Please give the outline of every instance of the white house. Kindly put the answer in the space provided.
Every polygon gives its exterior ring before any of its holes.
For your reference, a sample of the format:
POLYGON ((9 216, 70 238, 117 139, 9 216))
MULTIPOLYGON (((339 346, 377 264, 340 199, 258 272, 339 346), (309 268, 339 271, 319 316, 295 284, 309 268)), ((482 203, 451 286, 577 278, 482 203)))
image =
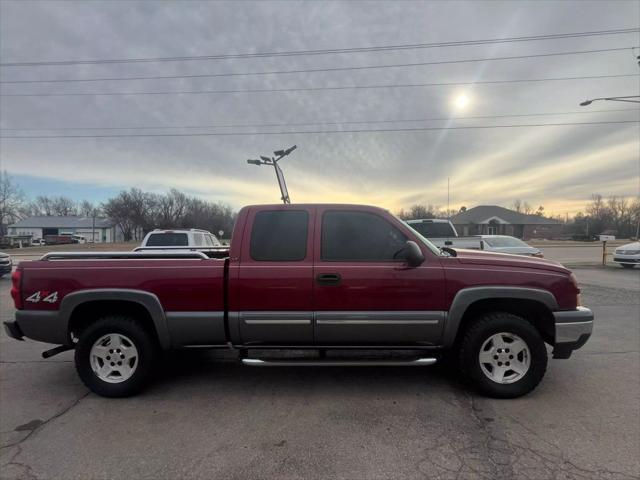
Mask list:
POLYGON ((33 216, 21 220, 13 224, 8 226, 8 236, 31 236, 33 240, 40 239, 47 235, 79 235, 85 238, 89 242, 101 243, 121 242, 124 241, 123 236, 121 231, 111 219, 98 217, 94 218, 90 217, 70 216, 33 216))

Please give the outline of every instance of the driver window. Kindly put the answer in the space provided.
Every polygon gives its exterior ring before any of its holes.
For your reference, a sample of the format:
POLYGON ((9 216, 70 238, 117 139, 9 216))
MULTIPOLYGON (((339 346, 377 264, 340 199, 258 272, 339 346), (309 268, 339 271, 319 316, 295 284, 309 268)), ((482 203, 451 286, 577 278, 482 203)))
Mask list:
POLYGON ((321 260, 326 261, 400 261, 393 256, 403 248, 407 239, 405 235, 383 218, 371 213, 352 211, 329 211, 324 213, 322 221, 321 260))

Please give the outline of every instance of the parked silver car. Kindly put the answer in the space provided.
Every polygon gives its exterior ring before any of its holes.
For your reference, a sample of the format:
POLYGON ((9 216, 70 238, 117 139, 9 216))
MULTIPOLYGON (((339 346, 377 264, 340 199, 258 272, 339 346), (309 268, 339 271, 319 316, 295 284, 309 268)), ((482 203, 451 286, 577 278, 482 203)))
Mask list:
POLYGON ((640 242, 634 242, 619 247, 614 251, 613 261, 619 264, 625 268, 633 268, 635 264, 640 264, 640 242))
POLYGON ((12 269, 12 262, 11 257, 7 254, 0 252, 0 277, 6 274, 11 273, 12 269))
POLYGON ((544 256, 541 250, 531 246, 519 239, 511 236, 495 235, 480 235, 483 242, 483 250, 492 252, 513 254, 517 255, 532 256, 541 258, 544 256))

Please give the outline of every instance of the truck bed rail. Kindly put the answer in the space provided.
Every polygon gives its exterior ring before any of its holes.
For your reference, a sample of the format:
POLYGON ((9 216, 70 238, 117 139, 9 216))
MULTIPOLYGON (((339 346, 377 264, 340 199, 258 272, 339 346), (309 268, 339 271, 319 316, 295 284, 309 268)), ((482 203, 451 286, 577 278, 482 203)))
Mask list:
POLYGON ((174 258, 179 259, 189 258, 198 259, 209 259, 209 257, 203 253, 198 251, 185 251, 179 252, 157 251, 140 251, 136 252, 128 251, 123 252, 51 252, 44 255, 39 259, 43 261, 58 260, 96 259, 170 259, 174 258))

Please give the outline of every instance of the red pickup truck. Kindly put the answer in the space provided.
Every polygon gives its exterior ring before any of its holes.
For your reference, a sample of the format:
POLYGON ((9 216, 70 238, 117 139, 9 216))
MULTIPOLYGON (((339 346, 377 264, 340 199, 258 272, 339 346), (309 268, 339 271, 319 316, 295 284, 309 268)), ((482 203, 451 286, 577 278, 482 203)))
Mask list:
POLYGON ((247 206, 239 212, 227 259, 210 258, 200 252, 48 253, 41 260, 21 263, 13 275, 12 295, 17 309, 15 321, 5 322, 7 333, 15 339, 29 338, 59 345, 43 356, 74 348, 78 375, 91 390, 103 396, 127 396, 139 391, 149 378, 161 350, 190 347, 237 348, 242 363, 255 366, 282 365, 431 365, 446 355, 457 360, 462 372, 478 390, 493 397, 512 398, 533 390, 543 377, 547 366, 547 344, 553 347, 553 358, 567 358, 587 341, 592 331, 593 313, 580 305, 579 289, 574 274, 559 264, 548 260, 470 250, 439 249, 387 210, 368 206, 316 204, 247 206), (305 348, 318 355, 294 356, 305 348))

